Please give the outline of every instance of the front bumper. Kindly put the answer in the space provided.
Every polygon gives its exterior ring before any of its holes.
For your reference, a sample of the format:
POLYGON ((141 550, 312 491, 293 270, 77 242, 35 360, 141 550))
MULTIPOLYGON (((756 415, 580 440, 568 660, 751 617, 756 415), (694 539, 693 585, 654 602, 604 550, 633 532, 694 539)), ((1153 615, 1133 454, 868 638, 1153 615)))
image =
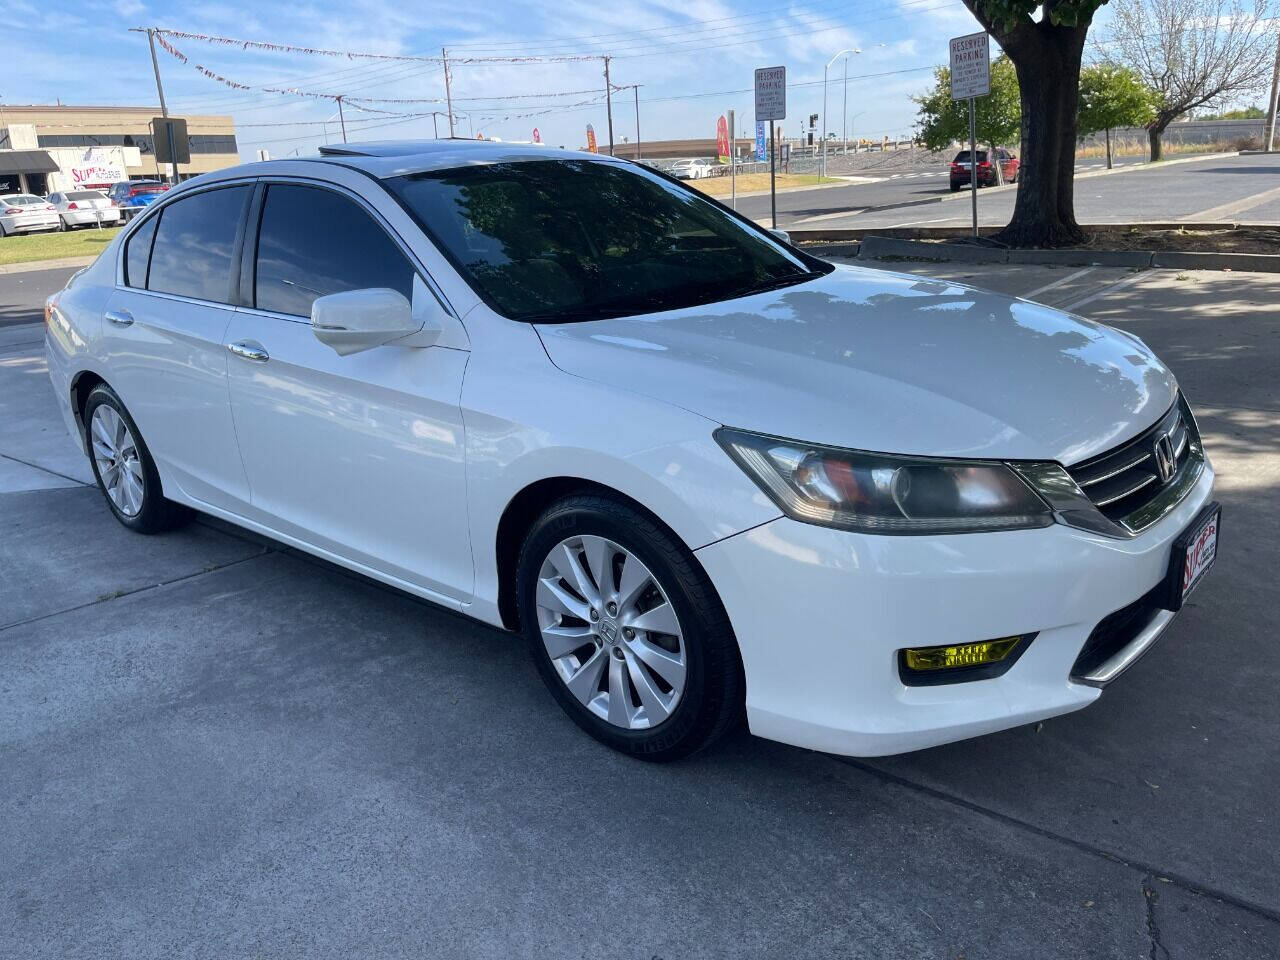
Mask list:
POLYGON ((755 734, 799 746, 850 756, 878 756, 919 749, 1040 720, 1084 707, 1100 696, 1100 688, 1070 679, 1073 665, 1091 631, 1102 619, 1142 597, 1166 576, 1173 542, 1211 497, 1214 472, 1207 462, 1199 479, 1179 505, 1131 541, 1114 539, 1056 524, 1043 529, 929 537, 862 535, 781 518, 701 549, 696 553, 722 598, 737 636, 746 673, 748 723, 755 734), (1006 674, 989 679, 929 686, 904 686, 898 672, 898 649, 974 642, 1026 633, 1038 634, 1006 674))

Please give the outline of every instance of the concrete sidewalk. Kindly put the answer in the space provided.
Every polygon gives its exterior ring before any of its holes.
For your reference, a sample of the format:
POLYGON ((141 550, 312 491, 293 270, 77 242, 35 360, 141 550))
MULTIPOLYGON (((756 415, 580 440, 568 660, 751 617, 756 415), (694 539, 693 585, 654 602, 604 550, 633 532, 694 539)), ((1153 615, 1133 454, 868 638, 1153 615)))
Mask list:
POLYGON ((621 758, 582 735, 544 692, 518 640, 211 521, 156 538, 132 535, 113 521, 57 416, 39 344, 43 327, 25 320, 0 330, 0 453, 0 869, 0 956, 21 958, 326 957, 1000 958, 1142 958, 1270 960, 1280 955, 1280 825, 1273 813, 1280 784, 1280 652, 1274 578, 1280 559, 1280 314, 1280 276, 943 264, 894 264, 923 278, 970 282, 1066 307, 1137 332, 1171 363, 1195 409, 1219 475, 1225 530, 1219 564, 1159 645, 1090 709, 1038 725, 897 758, 850 762, 736 735, 713 753, 663 768, 621 758))

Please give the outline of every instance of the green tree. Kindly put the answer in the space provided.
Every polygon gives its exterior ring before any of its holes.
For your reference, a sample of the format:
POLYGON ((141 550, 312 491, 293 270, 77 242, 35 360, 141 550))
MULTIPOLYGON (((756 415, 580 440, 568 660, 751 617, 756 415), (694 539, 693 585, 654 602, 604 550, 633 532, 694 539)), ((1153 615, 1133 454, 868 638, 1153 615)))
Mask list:
POLYGON ((1203 120, 1234 120, 1265 119, 1268 113, 1263 107, 1255 105, 1216 113, 1212 113, 1196 118, 1203 120))
MULTIPOLYGON (((1016 72, 1007 57, 1000 56, 991 64, 991 95, 977 99, 975 113, 978 142, 996 145, 1016 145, 1021 129, 1021 101, 1016 72)), ((947 66, 935 69, 935 85, 928 93, 914 98, 920 109, 917 124, 917 139, 932 151, 944 150, 956 141, 966 145, 969 141, 968 102, 952 100, 950 93, 950 75, 947 66)))
POLYGON ((1078 243, 1084 238, 1074 214, 1074 174, 1078 93, 1083 48, 1094 14, 1106 0, 962 0, 1011 60, 1018 76, 1021 101, 1022 155, 1014 213, 1008 225, 996 236, 1012 246, 1054 247, 1078 243))
POLYGON ((1133 70, 1111 63, 1103 63, 1081 69, 1078 117, 1078 135, 1083 136, 1105 130, 1107 167, 1112 168, 1111 133, 1112 128, 1128 126, 1137 127, 1145 126, 1155 118, 1154 95, 1133 70))

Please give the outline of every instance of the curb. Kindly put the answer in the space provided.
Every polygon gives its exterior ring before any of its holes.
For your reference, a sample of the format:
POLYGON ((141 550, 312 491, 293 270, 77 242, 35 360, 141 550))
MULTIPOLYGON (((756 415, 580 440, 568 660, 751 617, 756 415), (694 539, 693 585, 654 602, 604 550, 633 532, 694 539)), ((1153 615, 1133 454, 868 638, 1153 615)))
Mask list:
MULTIPOLYGON (((907 239, 969 239, 972 235, 972 228, 968 226, 920 226, 916 227, 859 227, 815 228, 811 229, 795 228, 787 230, 795 243, 822 242, 851 242, 873 237, 907 239)), ((1139 229, 1152 230, 1190 230, 1208 232, 1223 232, 1237 229, 1243 226, 1273 226, 1264 224, 1247 224, 1230 221, 1136 221, 1111 223, 1084 223, 1079 225, 1086 231, 1115 231, 1139 229)), ((979 236, 990 236, 1005 228, 1000 225, 984 225, 979 228, 979 236)))
POLYGON ((1222 270, 1280 273, 1280 255, 1178 251, 1062 250, 1012 250, 964 244, 933 243, 901 238, 870 236, 861 242, 857 256, 861 260, 896 258, 942 262, 1029 264, 1070 266, 1096 266, 1222 270))
POLYGON ((10 264, 0 264, 0 275, 16 274, 48 270, 86 266, 91 264, 97 259, 97 255, 62 258, 14 263, 10 264))

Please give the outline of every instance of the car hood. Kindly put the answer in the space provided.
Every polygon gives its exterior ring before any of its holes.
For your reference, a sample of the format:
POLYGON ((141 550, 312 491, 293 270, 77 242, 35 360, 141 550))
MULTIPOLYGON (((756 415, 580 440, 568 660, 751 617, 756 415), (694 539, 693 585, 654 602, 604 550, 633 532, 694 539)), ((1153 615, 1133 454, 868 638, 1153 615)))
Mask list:
POLYGON ((1176 398, 1176 381, 1170 372, 1137 337, 1042 306, 948 282, 857 267, 838 267, 830 274, 781 290, 680 310, 587 322, 537 325, 551 361, 568 373, 662 399, 726 425, 799 440, 883 452, 958 457, 1055 460, 1069 465, 1113 446, 1155 422, 1176 398))

